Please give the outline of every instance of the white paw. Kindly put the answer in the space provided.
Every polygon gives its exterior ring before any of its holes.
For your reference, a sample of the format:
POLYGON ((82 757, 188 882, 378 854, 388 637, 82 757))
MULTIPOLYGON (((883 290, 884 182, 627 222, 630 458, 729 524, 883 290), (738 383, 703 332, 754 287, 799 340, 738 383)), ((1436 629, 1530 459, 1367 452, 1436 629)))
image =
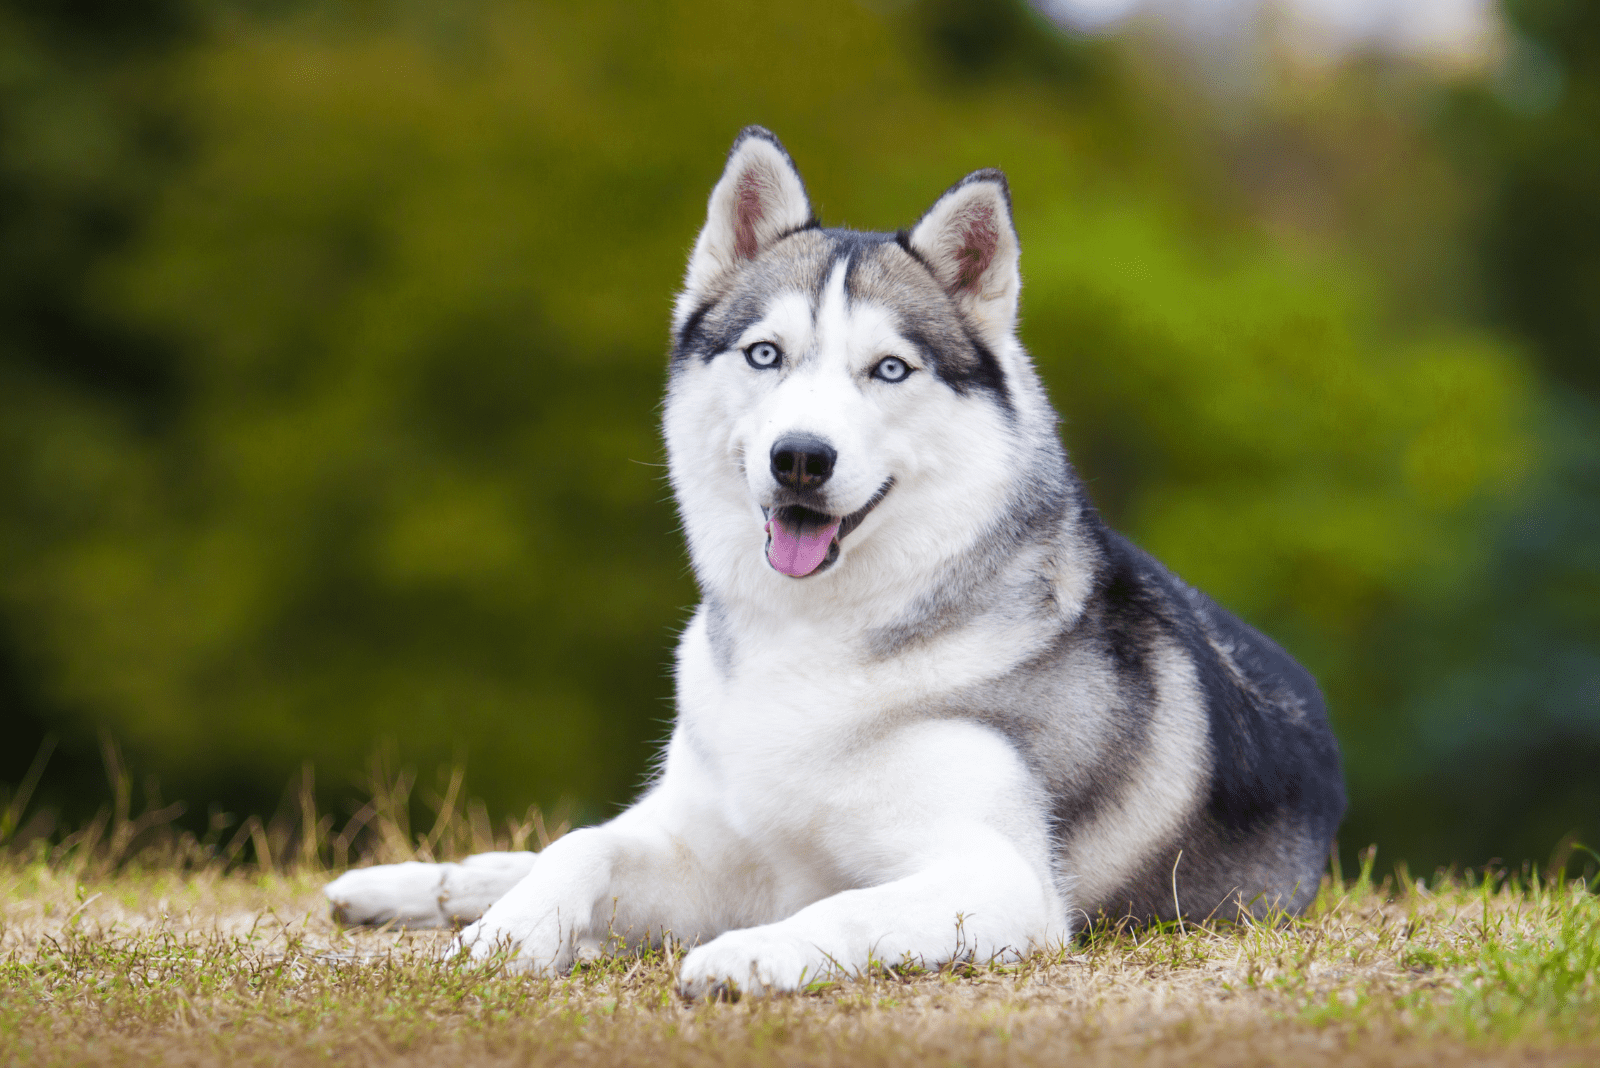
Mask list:
POLYGON ((601 954, 601 945, 595 939, 577 937, 571 929, 559 924, 554 909, 537 914, 525 914, 514 908, 494 907, 480 920, 463 929, 451 947, 454 952, 466 951, 474 960, 483 960, 499 954, 504 955, 507 969, 514 972, 542 975, 562 974, 569 970, 577 959, 594 959, 601 954))
POLYGON ((349 871, 326 886, 323 891, 329 900, 334 918, 343 923, 376 925, 392 923, 411 928, 428 928, 448 926, 449 920, 440 902, 445 865, 407 862, 349 871))
POLYGON ((747 993, 761 996, 774 993, 795 991, 828 973, 831 967, 825 957, 810 943, 770 927, 729 932, 690 952, 680 968, 678 983, 680 993, 691 998, 747 993))
POLYGON ((349 871, 324 887, 335 919, 347 924, 383 924, 392 922, 408 928, 442 928, 476 920, 529 873, 537 857, 531 853, 489 853, 469 857, 459 863, 432 863, 408 862, 349 871))

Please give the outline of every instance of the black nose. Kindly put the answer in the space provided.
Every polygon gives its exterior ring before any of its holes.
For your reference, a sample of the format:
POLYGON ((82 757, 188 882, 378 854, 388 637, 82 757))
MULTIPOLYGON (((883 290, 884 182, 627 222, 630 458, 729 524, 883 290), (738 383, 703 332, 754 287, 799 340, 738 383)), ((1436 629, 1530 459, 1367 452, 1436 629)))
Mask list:
POLYGON ((784 487, 797 491, 814 490, 826 482, 831 476, 837 456, 836 451, 822 440, 811 436, 791 435, 782 438, 774 444, 771 453, 771 469, 774 477, 784 487))

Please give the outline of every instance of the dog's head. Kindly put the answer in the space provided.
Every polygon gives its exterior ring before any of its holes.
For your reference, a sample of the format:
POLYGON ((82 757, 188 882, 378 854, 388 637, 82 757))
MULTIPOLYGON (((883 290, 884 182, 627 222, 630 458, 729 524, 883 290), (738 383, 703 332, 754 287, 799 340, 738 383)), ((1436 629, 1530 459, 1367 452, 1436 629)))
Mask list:
POLYGON ((897 575, 939 564, 966 545, 1000 511, 1017 476, 1019 420, 1036 425, 1043 396, 1014 335, 1020 282, 1016 239, 1004 175, 994 170, 977 171, 946 191, 912 228, 893 234, 823 229, 815 218, 803 184, 787 153, 772 134, 754 126, 740 133, 713 193, 674 314, 673 365, 665 423, 673 479, 698 572, 710 585, 845 582, 851 559, 877 552, 897 575))

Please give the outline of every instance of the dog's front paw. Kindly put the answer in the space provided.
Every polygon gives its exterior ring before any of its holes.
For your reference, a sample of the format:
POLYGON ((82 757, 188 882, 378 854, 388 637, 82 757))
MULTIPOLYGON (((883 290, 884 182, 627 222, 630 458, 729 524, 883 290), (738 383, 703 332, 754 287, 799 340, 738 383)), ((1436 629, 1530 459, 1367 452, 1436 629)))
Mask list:
POLYGON ((828 961, 812 944, 768 926, 729 932, 690 952, 680 968, 678 984, 681 995, 693 998, 750 993, 758 996, 798 990, 828 971, 828 961))
POLYGON ((529 916, 513 909, 493 908, 481 920, 464 928, 451 946, 454 953, 466 952, 473 960, 483 960, 499 955, 505 956, 505 965, 510 971, 539 975, 558 975, 567 972, 577 960, 593 959, 601 954, 602 947, 598 941, 562 928, 553 911, 529 916))
POLYGON ((334 918, 344 924, 378 925, 391 923, 410 928, 436 928, 450 925, 441 901, 445 865, 407 862, 347 871, 323 888, 334 918))
POLYGON ((496 917, 492 913, 463 929, 452 947, 459 952, 464 950, 473 960, 484 960, 497 955, 504 955, 506 967, 511 971, 541 975, 560 974, 570 967, 572 958, 552 925, 523 921, 511 916, 496 917))

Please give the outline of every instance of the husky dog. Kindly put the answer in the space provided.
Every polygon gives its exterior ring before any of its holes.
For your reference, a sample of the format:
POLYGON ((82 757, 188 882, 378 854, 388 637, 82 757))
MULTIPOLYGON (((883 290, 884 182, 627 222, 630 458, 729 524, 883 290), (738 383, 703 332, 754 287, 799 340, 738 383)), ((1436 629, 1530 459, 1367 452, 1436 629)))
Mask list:
POLYGON ((1066 458, 1046 394, 1016 336, 1020 257, 1004 175, 979 170, 948 189, 915 225, 892 235, 821 228, 793 163, 773 134, 754 126, 739 134, 713 193, 676 308, 664 425, 671 475, 703 601, 677 647, 677 720, 653 785, 614 820, 567 834, 540 853, 486 854, 459 864, 404 864, 352 871, 326 887, 337 915, 351 923, 470 924, 459 943, 476 956, 509 949, 518 967, 556 973, 611 946, 672 938, 691 947, 678 974, 683 993, 791 991, 818 977, 889 963, 1011 958, 1063 942, 1091 916, 1161 919, 1301 909, 1313 896, 1345 803, 1340 760, 1316 683, 1283 651, 1102 523, 1066 458))

